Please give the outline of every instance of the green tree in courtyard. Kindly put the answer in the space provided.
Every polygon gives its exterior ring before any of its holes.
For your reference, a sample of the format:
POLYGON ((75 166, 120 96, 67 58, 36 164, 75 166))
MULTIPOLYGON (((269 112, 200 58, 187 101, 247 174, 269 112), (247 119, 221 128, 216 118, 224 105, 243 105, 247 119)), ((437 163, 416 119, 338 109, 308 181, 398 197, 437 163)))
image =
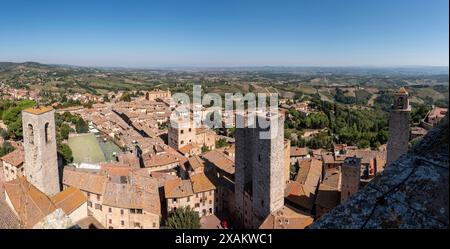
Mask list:
POLYGON ((200 227, 200 219, 198 213, 199 212, 194 211, 188 207, 186 208, 179 208, 172 212, 167 220, 167 227, 171 229, 199 229, 200 227))
POLYGON ((64 166, 65 165, 69 163, 73 162, 73 157, 71 148, 66 144, 62 144, 58 145, 58 154, 62 157, 63 161, 64 166))
POLYGON ((227 144, 227 142, 225 138, 220 138, 220 139, 216 141, 216 148, 221 148, 226 146, 227 144))

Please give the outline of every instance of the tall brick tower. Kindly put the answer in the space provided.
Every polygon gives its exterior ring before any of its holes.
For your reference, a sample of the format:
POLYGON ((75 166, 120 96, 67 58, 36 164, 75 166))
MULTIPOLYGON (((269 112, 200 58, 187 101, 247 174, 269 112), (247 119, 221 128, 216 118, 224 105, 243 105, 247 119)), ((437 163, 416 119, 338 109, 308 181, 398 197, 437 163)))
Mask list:
POLYGON ((51 107, 34 107, 23 110, 22 113, 22 122, 23 128, 25 161, 24 166, 25 175, 28 181, 48 196, 54 195, 60 191, 57 157, 56 137, 55 126, 54 109, 51 107))
POLYGON ((269 114, 264 112, 257 115, 264 118, 272 124, 278 125, 271 125, 265 129, 261 127, 258 122, 255 128, 238 128, 236 131, 236 156, 235 189, 236 207, 239 223, 246 228, 257 228, 269 214, 283 207, 284 203, 285 176, 284 155, 284 115, 280 114, 269 114), (264 139, 260 137, 261 132, 269 132, 275 135, 270 139, 264 139))
POLYGON ((344 160, 343 166, 342 164, 341 169, 341 203, 345 202, 349 197, 358 191, 360 186, 361 170, 361 158, 355 157, 349 157, 344 160))
POLYGON ((387 148, 387 165, 395 161, 402 155, 406 153, 408 149, 409 136, 410 132, 410 115, 411 109, 409 103, 408 97, 408 93, 405 88, 401 87, 394 95, 394 102, 392 106, 390 111, 389 130, 389 138, 387 148))

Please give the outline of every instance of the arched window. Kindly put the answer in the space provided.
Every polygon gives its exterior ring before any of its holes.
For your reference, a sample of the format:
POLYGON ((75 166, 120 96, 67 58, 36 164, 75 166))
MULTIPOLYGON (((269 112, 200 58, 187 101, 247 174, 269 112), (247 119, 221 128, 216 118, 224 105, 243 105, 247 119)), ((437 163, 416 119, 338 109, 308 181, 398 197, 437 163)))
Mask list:
POLYGON ((34 144, 34 132, 32 124, 28 124, 27 132, 28 140, 30 144, 34 144))
POLYGON ((45 126, 45 130, 44 128, 45 134, 45 141, 47 144, 50 140, 49 127, 49 123, 46 123, 45 126))

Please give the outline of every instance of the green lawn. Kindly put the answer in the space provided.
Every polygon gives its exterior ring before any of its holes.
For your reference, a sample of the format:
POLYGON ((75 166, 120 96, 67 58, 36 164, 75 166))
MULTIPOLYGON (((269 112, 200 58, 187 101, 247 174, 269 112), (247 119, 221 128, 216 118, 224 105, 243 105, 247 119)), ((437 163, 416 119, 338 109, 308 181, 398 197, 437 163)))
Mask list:
POLYGON ((98 163, 106 161, 104 154, 98 142, 96 137, 92 134, 83 134, 73 138, 69 138, 68 142, 69 146, 72 150, 74 159, 74 163, 79 163, 83 162, 90 163, 98 163))

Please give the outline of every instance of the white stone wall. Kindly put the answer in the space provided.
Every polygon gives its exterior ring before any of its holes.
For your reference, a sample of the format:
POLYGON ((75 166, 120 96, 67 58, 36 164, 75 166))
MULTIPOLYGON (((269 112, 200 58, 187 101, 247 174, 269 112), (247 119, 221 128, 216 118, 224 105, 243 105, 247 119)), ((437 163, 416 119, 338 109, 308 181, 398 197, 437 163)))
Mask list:
POLYGON ((21 176, 23 176, 24 172, 23 172, 24 170, 23 165, 18 167, 13 166, 10 164, 6 162, 3 162, 3 169, 4 181, 6 182, 11 181, 21 176))
POLYGON ((75 223, 82 219, 87 217, 88 215, 87 201, 81 205, 81 206, 76 209, 71 213, 70 212, 69 216, 74 223, 75 221, 75 223))

